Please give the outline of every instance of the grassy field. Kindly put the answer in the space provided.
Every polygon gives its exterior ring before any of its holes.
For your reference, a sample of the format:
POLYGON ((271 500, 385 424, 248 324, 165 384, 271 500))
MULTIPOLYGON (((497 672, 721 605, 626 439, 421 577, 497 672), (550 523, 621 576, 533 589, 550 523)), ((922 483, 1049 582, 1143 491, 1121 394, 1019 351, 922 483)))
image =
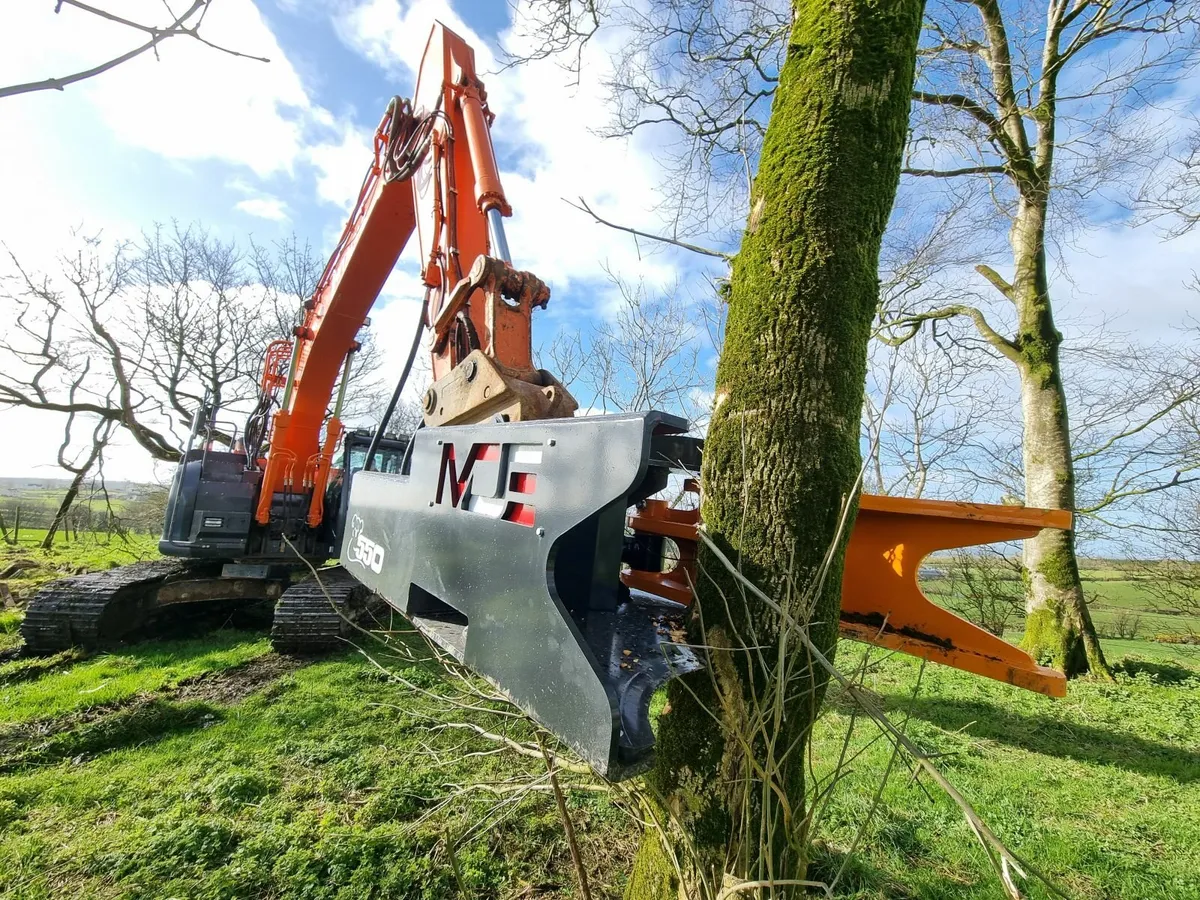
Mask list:
MULTIPOLYGON (((348 655, 301 667, 269 653, 259 635, 224 634, 175 645, 170 675, 152 664, 124 663, 139 675, 113 682, 111 657, 101 657, 0 688, 6 702, 19 710, 0 735, 0 897, 423 897, 569 896, 573 875, 554 804, 532 760, 495 753, 495 744, 430 726, 447 716, 433 696, 391 682, 360 656, 348 655), (223 668, 202 679, 178 676, 213 664, 223 668), (38 703, 54 694, 56 716, 42 716, 38 703)), ((632 842, 628 817, 606 793, 571 789, 570 804, 599 896, 619 896, 632 842)), ((401 675, 435 693, 442 684, 432 667, 407 665, 401 675)), ((527 728, 475 715, 489 727, 527 738, 527 728)), ((137 661, 137 647, 121 658, 137 661)))
MULTIPOLYGON (((70 653, 42 659, 0 657, 0 898, 142 898, 577 897, 569 852, 541 760, 519 756, 453 722, 528 742, 533 732, 520 720, 481 711, 455 711, 439 698, 451 691, 438 665, 413 641, 407 657, 380 659, 391 675, 357 652, 306 663, 274 655, 260 632, 219 631, 187 640, 146 643, 91 657, 70 653)), ((1200 649, 1142 641, 1105 641, 1118 667, 1117 682, 1075 681, 1066 700, 1051 700, 971 676, 875 651, 864 683, 968 797, 1003 840, 1075 898, 1200 898, 1200 649)), ((815 775, 830 778, 849 725, 852 762, 821 818, 813 877, 834 881, 842 898, 994 898, 1004 896, 978 844, 952 803, 897 761, 873 816, 868 815, 892 752, 835 691, 814 736, 815 775)), ((620 897, 640 831, 624 795, 575 773, 564 774, 570 811, 596 898, 620 897)), ((0 612, 0 651, 15 644, 19 612, 0 612)), ((48 569, 71 568, 69 547, 38 560, 48 569)), ((839 650, 842 668, 852 668, 865 649, 847 642, 839 650)), ((1052 896, 1034 885, 1030 897, 1052 896)))
MULTIPOLYGON (((1161 636, 1170 637, 1200 636, 1200 597, 1191 609, 1175 609, 1170 602, 1158 597, 1153 589, 1153 580, 1159 571, 1154 564, 1127 564, 1120 568, 1110 561, 1094 561, 1082 560, 1081 565, 1082 582, 1094 623, 1102 636, 1113 638, 1129 638, 1151 640, 1161 636)), ((954 581, 948 577, 924 581, 923 588, 934 601, 945 602, 954 581)), ((1013 634, 1019 637, 1023 629, 1023 618, 1019 612, 1008 622, 1013 634)), ((935 560, 933 564, 946 572, 953 564, 948 560, 935 560)), ((1014 596, 1020 596, 1019 582, 1013 575, 1010 588, 1014 596)))
MULTIPOLYGON (((1012 849, 1048 875, 1070 897, 1093 898, 1200 898, 1200 658, 1188 656, 1154 662, 1124 656, 1115 683, 1073 682, 1068 699, 1053 700, 935 666, 925 668, 919 693, 913 695, 920 663, 895 656, 865 680, 897 722, 907 722, 909 732, 927 752, 937 754, 940 767, 1012 849)), ((906 768, 884 790, 880 811, 867 831, 857 857, 847 866, 844 897, 990 898, 1002 896, 967 825, 952 804, 930 786, 928 792, 912 785, 906 768)), ((817 875, 832 879, 856 831, 891 750, 879 741, 861 756, 830 813, 817 875)), ((837 754, 851 709, 836 699, 818 733, 817 756, 827 761, 837 754)), ((852 744, 861 748, 874 736, 868 727, 852 744)), ((1051 896, 1044 889, 1032 888, 1031 896, 1051 896)), ((1108 647, 1115 658, 1123 648, 1108 647)))
MULTIPOLYGON (((147 644, 88 659, 49 660, 36 672, 22 659, 0 665, 0 897, 558 897, 575 896, 568 852, 540 764, 497 749, 487 740, 437 726, 453 718, 527 739, 527 726, 490 715, 451 713, 435 697, 444 684, 434 664, 404 662, 396 682, 355 653, 304 665, 275 656, 258 633, 219 632, 169 645, 147 644), (455 879, 450 846, 463 881, 455 879)), ((1186 656, 1173 663, 1124 661, 1117 683, 1077 682, 1067 700, 1055 701, 929 666, 914 700, 918 664, 895 656, 876 666, 865 682, 930 753, 1012 848, 1057 881, 1072 897, 1200 898, 1200 667, 1186 656)), ((839 885, 838 897, 988 898, 1001 896, 981 851, 952 804, 899 766, 839 885)), ((597 897, 619 897, 638 834, 620 794, 600 793, 592 780, 571 775, 570 806, 597 897)), ((891 754, 861 720, 850 743, 859 755, 822 820, 815 875, 831 881, 843 865, 891 754)), ((816 734, 817 771, 829 773, 851 716, 846 700, 835 696, 816 734)), ((846 644, 843 665, 863 651, 846 644)))
POLYGON ((51 550, 42 550, 41 545, 47 533, 46 529, 22 529, 17 544, 0 543, 0 572, 12 573, 0 577, 16 600, 27 599, 42 583, 82 572, 101 570, 159 556, 157 549, 158 536, 133 533, 124 536, 84 533, 77 539, 70 539, 62 532, 57 533, 51 550))

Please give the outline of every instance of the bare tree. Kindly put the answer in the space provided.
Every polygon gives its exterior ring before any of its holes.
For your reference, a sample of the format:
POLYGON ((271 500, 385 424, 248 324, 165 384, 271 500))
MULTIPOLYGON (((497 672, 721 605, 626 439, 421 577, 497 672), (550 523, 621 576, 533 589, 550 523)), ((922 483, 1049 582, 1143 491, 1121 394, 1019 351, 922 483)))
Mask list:
POLYGON ((1190 617, 1200 616, 1200 490, 1190 489, 1161 497, 1161 501, 1131 545, 1132 554, 1143 560, 1133 565, 1140 584, 1152 599, 1152 608, 1161 614, 1181 616, 1180 635, 1187 635, 1200 644, 1200 636, 1190 617))
MULTIPOLYGON (((1145 126, 1131 128, 1146 94, 1181 77, 1196 60, 1197 40, 1194 4, 1128 0, 1116 3, 1049 1, 1043 23, 1030 7, 1003 7, 994 0, 946 1, 928 9, 924 59, 914 96, 918 109, 906 167, 909 176, 940 179, 985 178, 994 201, 995 221, 1008 223, 1013 274, 1010 281, 981 261, 975 268, 1004 301, 995 317, 980 305, 956 303, 888 316, 894 338, 904 341, 929 324, 963 318, 992 350, 1014 365, 1022 389, 1024 498, 1033 505, 1076 508, 1076 476, 1061 358, 1062 336, 1055 325, 1047 259, 1054 215, 1062 228, 1086 220, 1089 201, 1154 153, 1155 134, 1145 126)), ((1108 670, 1088 612, 1080 580, 1073 533, 1048 531, 1025 543, 1024 563, 1029 577, 1025 646, 1068 673, 1108 670)))
POLYGON ((1193 114, 1190 118, 1192 130, 1183 137, 1179 147, 1146 171, 1146 177, 1140 186, 1136 197, 1137 207, 1143 218, 1164 224, 1167 235, 1173 238, 1188 233, 1200 224, 1200 121, 1193 114))
MULTIPOLYGON (((1200 403, 1194 390, 1200 382, 1200 352, 1189 348, 1178 354, 1178 360, 1192 390, 1191 399, 1179 404, 1173 416, 1156 422, 1145 430, 1154 432, 1141 440, 1149 453, 1162 453, 1169 459, 1174 452, 1183 452, 1192 466, 1161 472, 1159 483, 1174 483, 1175 490, 1145 490, 1134 495, 1142 509, 1138 518, 1119 521, 1128 556, 1143 560, 1134 567, 1140 583, 1149 593, 1157 612, 1192 616, 1200 614, 1200 477, 1196 477, 1200 470, 1200 403)), ((1151 464, 1161 471, 1157 456, 1151 456, 1151 464)), ((1194 628, 1189 628, 1190 638, 1197 640, 1194 628)))
POLYGON ((659 156, 669 176, 662 192, 670 237, 678 239, 698 232, 733 240, 746 219, 750 179, 757 161, 792 22, 792 4, 783 0, 657 0, 653 3, 615 2, 600 4, 570 0, 539 0, 524 7, 516 29, 523 39, 510 54, 510 62, 558 56, 578 74, 584 46, 595 37, 602 23, 622 36, 614 55, 611 82, 614 115, 611 122, 598 125, 605 135, 626 136, 643 129, 658 129, 672 141, 659 156))
POLYGON ((961 616, 998 636, 1003 636, 1008 627, 1020 620, 1024 604, 1021 563, 1019 557, 1003 546, 992 546, 976 551, 958 550, 951 555, 945 569, 945 579, 937 582, 946 606, 961 616))
POLYGON ((58 450, 58 462, 61 468, 71 473, 73 477, 48 528, 41 546, 45 551, 51 549, 57 532, 67 521, 86 479, 101 462, 102 456, 116 428, 115 420, 101 418, 97 420, 91 432, 89 445, 85 451, 70 455, 72 440, 72 431, 77 419, 77 413, 69 413, 65 424, 63 441, 58 450))
MULTIPOLYGON (((1027 503, 1074 508, 1076 485, 1058 332, 1049 291, 1048 254, 1095 213, 1098 199, 1131 192, 1144 171, 1168 151, 1170 143, 1155 122, 1154 100, 1191 71, 1197 57, 1196 3, 1165 0, 1051 0, 1005 6, 993 0, 934 0, 928 4, 915 99, 917 110, 905 165, 909 178, 986 198, 973 206, 972 262, 992 295, 978 298, 975 287, 949 299, 946 290, 909 292, 901 308, 885 308, 892 339, 900 341, 936 324, 955 328, 956 339, 1012 366, 1018 376, 1023 422, 1021 461, 1027 503), (1006 280, 993 266, 1005 227, 1013 274, 1006 280)), ((626 135, 643 128, 668 129, 679 138, 669 204, 673 234, 703 231, 725 220, 718 209, 739 211, 747 174, 757 165, 762 125, 778 79, 792 5, 779 0, 665 0, 648 4, 584 4, 562 0, 536 2, 525 30, 549 48, 581 47, 593 39, 601 18, 622 26, 623 44, 610 85, 616 110, 612 132, 626 135)), ((1028 648, 1070 673, 1108 670, 1080 588, 1073 534, 1048 532, 1025 545, 1030 587, 1028 648)))
POLYGON ((698 314, 676 285, 661 294, 651 294, 644 283, 633 285, 611 275, 618 297, 615 313, 602 319, 587 332, 572 328, 559 333, 546 352, 550 366, 581 401, 581 407, 605 412, 659 409, 693 419, 701 412, 696 395, 704 381, 699 367, 701 333, 697 323, 698 314))
POLYGON ((171 227, 157 226, 144 237, 137 249, 135 270, 141 291, 140 306, 121 323, 127 332, 147 330, 141 357, 142 367, 172 424, 186 425, 203 402, 217 409, 238 409, 257 397, 262 354, 269 339, 290 333, 279 329, 275 310, 264 317, 259 290, 254 289, 242 250, 234 243, 221 241, 197 226, 182 227, 175 222, 171 227))
POLYGON ((60 15, 64 6, 75 12, 91 15, 96 18, 122 26, 145 35, 141 42, 125 52, 73 74, 6 86, 0 86, 0 98, 45 90, 62 90, 71 85, 104 73, 147 52, 153 52, 157 60, 159 45, 173 37, 187 37, 215 50, 237 57, 250 59, 266 63, 269 59, 237 51, 211 42, 200 34, 200 28, 214 0, 192 0, 191 4, 182 14, 176 14, 164 3, 168 18, 156 23, 138 22, 97 6, 89 5, 77 0, 55 0, 53 10, 60 15))
POLYGON ((1072 364, 1087 371, 1087 377, 1075 380, 1067 390, 1074 415, 1071 429, 1074 465, 1079 486, 1077 513, 1111 531, 1136 526, 1147 512, 1143 500, 1200 482, 1200 371, 1196 349, 1185 344, 1145 345, 1118 335, 1079 341, 1072 364))
MULTIPOLYGON (((139 243, 106 247, 99 238, 81 238, 77 250, 60 258, 60 270, 52 276, 32 273, 10 253, 8 271, 0 277, 0 288, 10 319, 0 340, 0 407, 19 407, 103 421, 125 429, 152 458, 174 462, 195 410, 204 402, 241 416, 257 398, 263 353, 270 339, 289 337, 294 314, 309 297, 321 271, 310 252, 296 241, 278 246, 274 258, 265 248, 253 248, 249 255, 232 242, 220 241, 198 226, 153 228, 139 243)), ((378 355, 362 353, 353 372, 358 396, 370 395, 378 355)))
POLYGON ((971 498, 977 494, 976 470, 993 442, 994 424, 1005 397, 995 389, 995 373, 988 367, 978 365, 969 352, 933 331, 895 348, 880 340, 871 343, 867 388, 863 411, 863 428, 866 441, 867 488, 881 493, 920 497, 932 486, 937 496, 971 498))
POLYGON ((82 238, 78 250, 60 258, 61 269, 55 278, 26 270, 12 253, 8 253, 9 269, 0 282, 6 309, 11 317, 0 340, 0 407, 19 407, 61 414, 89 415, 118 423, 155 459, 172 460, 179 456, 162 415, 164 404, 145 390, 146 332, 114 332, 110 325, 120 329, 126 306, 123 302, 135 281, 134 266, 127 243, 105 251, 98 238, 82 238))

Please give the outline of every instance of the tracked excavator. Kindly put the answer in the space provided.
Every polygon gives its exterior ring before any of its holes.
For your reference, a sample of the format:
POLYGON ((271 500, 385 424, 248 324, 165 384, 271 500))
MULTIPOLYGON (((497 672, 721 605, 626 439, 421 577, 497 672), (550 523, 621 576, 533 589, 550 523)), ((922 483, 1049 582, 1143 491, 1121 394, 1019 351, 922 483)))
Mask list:
MULTIPOLYGON (((695 503, 664 500, 664 488, 683 483, 679 496, 695 495, 704 446, 681 417, 658 411, 580 417, 568 388, 532 362, 531 319, 551 298, 545 283, 513 265, 503 222, 511 213, 490 136, 493 114, 469 44, 438 23, 428 39, 412 103, 394 98, 375 132, 373 158, 347 225, 293 335, 266 348, 260 400, 237 443, 218 449, 219 409, 200 409, 172 484, 160 550, 166 559, 60 581, 33 598, 22 629, 27 645, 37 651, 114 642, 202 603, 274 603, 272 639, 280 651, 306 651, 339 645, 348 623, 378 608, 398 611, 443 650, 490 680, 609 779, 625 778, 649 766, 653 752, 649 699, 667 680, 703 667, 703 653, 677 640, 692 597, 699 512, 695 503), (403 374, 375 433, 347 431, 340 420, 359 333, 381 288, 415 232, 425 299, 403 374), (424 425, 407 438, 387 439, 385 428, 417 352, 427 331, 433 382, 424 395, 424 425), (341 565, 309 574, 336 555, 341 565)), ((932 551, 1034 536, 1041 528, 1070 528, 1069 512, 863 495, 847 551, 840 622, 841 634, 1047 694, 1065 694, 1064 678, 1009 644, 928 601, 917 583, 918 567, 932 551)))

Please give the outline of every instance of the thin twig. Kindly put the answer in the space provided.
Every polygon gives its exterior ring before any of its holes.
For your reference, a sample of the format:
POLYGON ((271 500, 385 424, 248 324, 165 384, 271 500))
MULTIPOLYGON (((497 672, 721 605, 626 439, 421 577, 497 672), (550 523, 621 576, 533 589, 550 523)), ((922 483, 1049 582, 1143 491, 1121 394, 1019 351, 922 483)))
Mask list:
POLYGON ((598 223, 617 230, 632 234, 636 237, 642 237, 679 247, 700 254, 729 261, 733 258, 731 254, 694 244, 674 238, 642 231, 631 227, 617 224, 607 220, 598 215, 581 196, 578 203, 574 203, 564 198, 564 202, 576 209, 588 213, 598 223))
POLYGON ((539 734, 539 746, 547 767, 550 782, 567 839, 573 863, 584 900, 592 900, 586 871, 583 865, 573 825, 567 810, 563 793, 559 785, 556 773, 556 763, 545 747, 539 734))
MULTIPOLYGON (((457 729, 469 731, 485 739, 502 745, 513 752, 523 756, 537 758, 546 756, 547 752, 539 737, 539 747, 535 747, 515 741, 504 736, 492 733, 477 725, 461 722, 444 722, 430 729, 436 731, 447 729, 457 729)), ((588 766, 563 762, 557 754, 552 754, 552 758, 556 769, 560 769, 577 774, 592 774, 593 770, 588 766)))

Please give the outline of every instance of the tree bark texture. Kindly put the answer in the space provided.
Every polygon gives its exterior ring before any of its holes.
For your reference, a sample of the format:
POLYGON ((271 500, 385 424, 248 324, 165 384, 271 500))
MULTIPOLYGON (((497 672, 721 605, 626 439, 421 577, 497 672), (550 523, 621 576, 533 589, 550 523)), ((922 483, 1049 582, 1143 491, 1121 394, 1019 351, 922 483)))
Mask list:
MULTIPOLYGON (((656 821, 644 837, 626 894, 627 900, 711 896, 731 879, 803 879, 807 864, 804 763, 810 730, 823 696, 824 676, 809 665, 791 622, 801 621, 820 647, 831 652, 837 635, 842 553, 850 519, 823 579, 819 577, 860 471, 859 437, 869 335, 878 300, 877 262, 899 175, 923 0, 806 0, 795 4, 795 18, 753 189, 749 221, 731 271, 728 325, 717 374, 715 407, 704 450, 702 518, 709 537, 788 611, 784 617, 749 599, 712 554, 702 552, 692 639, 709 646, 709 669, 671 684, 669 712, 659 720, 657 763, 648 780, 656 821)), ((779 888, 774 896, 789 896, 800 888, 779 888)))
MULTIPOLYGON (((1045 247, 1046 197, 1037 195, 1020 201, 1010 236, 1016 269, 1011 294, 1018 316, 1018 333, 1014 343, 1018 353, 1024 433, 1023 456, 1027 504, 1038 507, 1075 509, 1075 480, 1066 397, 1063 388, 1059 355, 1062 336, 1055 327, 1048 287, 1045 247)), ((1046 530, 1024 543, 1023 563, 1027 580, 1024 648, 1042 663, 1052 665, 1070 677, 1088 673, 1107 674, 1109 670, 1093 626, 1080 581, 1073 531, 1046 530)))

